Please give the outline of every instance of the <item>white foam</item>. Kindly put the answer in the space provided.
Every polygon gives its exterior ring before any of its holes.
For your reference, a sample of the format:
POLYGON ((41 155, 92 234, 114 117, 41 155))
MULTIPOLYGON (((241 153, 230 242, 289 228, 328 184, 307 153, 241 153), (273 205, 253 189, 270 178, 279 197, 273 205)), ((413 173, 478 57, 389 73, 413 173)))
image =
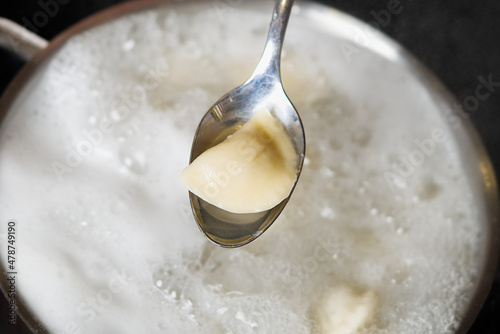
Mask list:
POLYGON ((261 52, 272 5, 257 6, 253 2, 221 12, 211 4, 187 6, 177 4, 129 16, 83 33, 66 44, 37 76, 38 86, 20 96, 3 126, 0 147, 0 189, 10 189, 0 193, 0 221, 15 218, 19 226, 19 291, 50 332, 65 333, 75 326, 85 333, 310 333, 316 326, 310 313, 315 301, 331 286, 347 283, 371 288, 381 297, 375 319, 363 333, 448 333, 462 318, 478 268, 477 253, 480 231, 478 215, 467 177, 457 158, 458 147, 451 139, 445 144, 435 143, 434 152, 391 188, 383 174, 396 168, 420 147, 414 142, 432 138, 433 129, 442 129, 450 136, 448 127, 420 82, 408 74, 407 69, 364 49, 353 65, 347 66, 334 36, 325 35, 299 11, 291 19, 285 47, 283 75, 287 92, 303 118, 307 137, 307 162, 295 193, 280 219, 255 242, 240 249, 229 250, 213 247, 199 232, 190 212, 187 194, 177 177, 188 161, 191 140, 198 122, 211 103, 249 76, 261 52), (82 154, 68 165, 68 153, 80 149, 82 154), (54 161, 68 167, 54 173, 54 161))

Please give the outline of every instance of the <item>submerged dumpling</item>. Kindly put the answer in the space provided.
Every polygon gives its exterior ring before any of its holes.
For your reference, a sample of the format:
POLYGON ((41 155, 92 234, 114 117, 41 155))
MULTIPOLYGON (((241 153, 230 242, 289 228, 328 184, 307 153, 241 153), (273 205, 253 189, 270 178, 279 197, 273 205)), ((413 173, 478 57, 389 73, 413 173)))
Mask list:
POLYGON ((355 288, 347 285, 339 285, 330 288, 325 292, 314 310, 314 317, 319 326, 320 333, 325 334, 356 334, 366 324, 371 321, 376 311, 378 303, 378 297, 375 291, 368 289, 355 288))

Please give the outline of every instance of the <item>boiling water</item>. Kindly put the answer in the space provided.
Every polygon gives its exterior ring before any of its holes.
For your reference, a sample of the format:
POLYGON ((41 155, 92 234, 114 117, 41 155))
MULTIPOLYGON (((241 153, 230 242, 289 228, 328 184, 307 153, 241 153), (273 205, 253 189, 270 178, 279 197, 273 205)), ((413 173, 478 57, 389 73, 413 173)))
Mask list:
MULTIPOLYGON (((38 73, 13 106, 2 127, 0 146, 0 222, 15 218, 18 228, 18 290, 28 305, 51 333, 312 333, 320 331, 315 314, 322 296, 331 288, 347 286, 368 291, 377 297, 376 313, 359 333, 451 333, 463 317, 478 272, 479 215, 447 120, 441 117, 439 109, 424 86, 398 61, 398 55, 360 47, 349 63, 339 46, 346 41, 309 19, 305 8, 296 7, 290 22, 283 58, 284 86, 303 118, 308 142, 306 163, 296 191, 279 220, 255 242, 238 250, 213 247, 199 232, 190 212, 187 193, 177 176, 188 163, 191 142, 198 122, 211 104, 250 75, 262 49, 272 5, 210 3, 203 5, 171 5, 121 18, 72 38, 38 73)), ((2 238, 1 250, 6 249, 6 239, 2 238)))

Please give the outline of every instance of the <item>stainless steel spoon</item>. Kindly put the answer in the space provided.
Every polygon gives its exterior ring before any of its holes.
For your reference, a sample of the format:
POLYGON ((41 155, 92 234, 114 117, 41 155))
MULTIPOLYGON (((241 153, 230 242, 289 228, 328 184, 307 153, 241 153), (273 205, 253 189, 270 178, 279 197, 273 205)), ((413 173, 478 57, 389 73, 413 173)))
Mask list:
MULTIPOLYGON (((280 72, 280 56, 286 28, 294 0, 276 0, 266 44, 263 54, 252 76, 243 84, 225 95, 210 108, 201 121, 197 129, 193 142, 190 159, 190 163, 206 150, 219 143, 249 120, 260 108, 266 108, 281 122, 283 127, 287 132, 298 154, 296 170, 297 177, 294 188, 301 171, 305 154, 305 137, 302 124, 297 112, 283 90, 280 72)), ((273 208, 267 211, 249 214, 237 214, 225 211, 212 205, 190 192, 190 202, 196 220, 202 232, 215 244, 225 247, 238 247, 253 241, 269 227, 279 215, 288 201, 290 196, 273 208)))

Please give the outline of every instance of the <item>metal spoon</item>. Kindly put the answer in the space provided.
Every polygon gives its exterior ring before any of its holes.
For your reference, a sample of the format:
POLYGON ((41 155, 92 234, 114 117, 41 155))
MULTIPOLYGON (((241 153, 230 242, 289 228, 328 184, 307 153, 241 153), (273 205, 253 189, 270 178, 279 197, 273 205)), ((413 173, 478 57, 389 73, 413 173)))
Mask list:
MULTIPOLYGON (((276 0, 266 44, 263 54, 252 76, 242 85, 225 95, 210 108, 201 121, 197 129, 193 142, 190 159, 191 164, 201 153, 224 140, 227 136, 234 132, 252 117, 254 113, 264 107, 268 110, 281 122, 283 127, 287 132, 298 154, 295 186, 301 171, 305 154, 305 137, 302 124, 297 112, 283 90, 280 72, 280 56, 286 28, 294 0, 276 0)), ((190 192, 190 202, 196 220, 201 231, 216 245, 229 248, 242 246, 254 240, 266 230, 275 220, 279 215, 288 201, 291 194, 278 205, 267 211, 249 214, 237 214, 225 211, 212 205, 190 192)))

